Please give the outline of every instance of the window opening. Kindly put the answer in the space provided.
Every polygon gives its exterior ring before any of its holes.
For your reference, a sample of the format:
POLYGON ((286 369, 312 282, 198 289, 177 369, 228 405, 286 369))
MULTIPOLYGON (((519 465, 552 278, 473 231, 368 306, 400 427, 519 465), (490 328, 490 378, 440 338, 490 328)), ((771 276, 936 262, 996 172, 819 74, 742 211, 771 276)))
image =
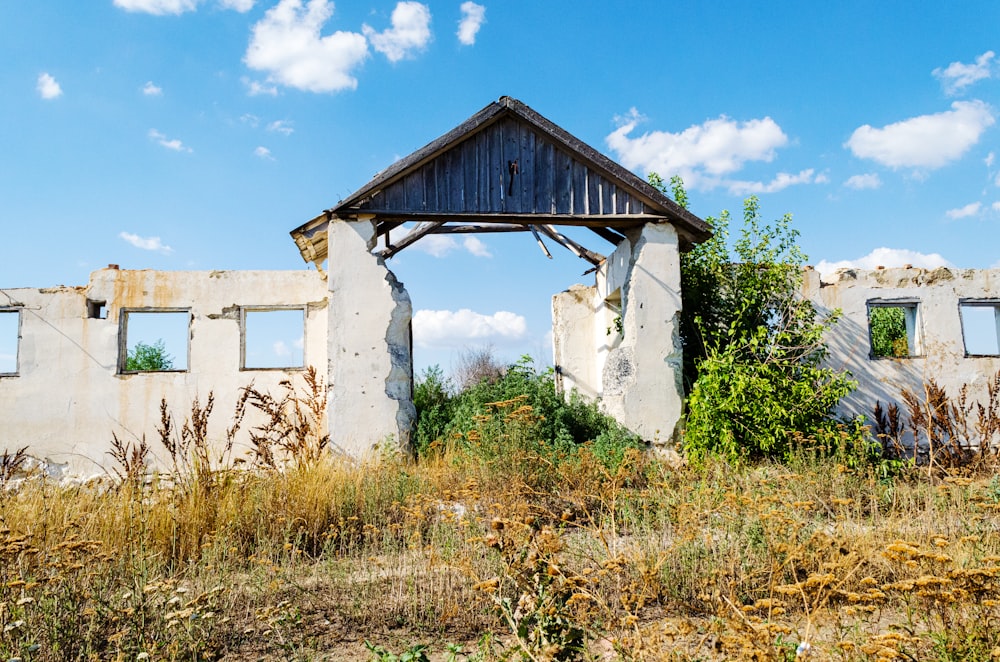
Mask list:
POLYGON ((93 319, 107 319, 106 301, 100 301, 88 299, 87 302, 87 317, 93 319))
POLYGON ((0 375, 11 376, 18 374, 18 357, 20 330, 20 309, 2 309, 0 313, 0 375))
POLYGON ((188 369, 190 312, 186 310, 165 310, 145 311, 122 311, 123 326, 120 362, 122 372, 147 372, 184 371, 188 369))
POLYGON ((868 316, 872 358, 902 358, 921 355, 921 341, 918 320, 918 306, 916 302, 868 302, 868 316))
POLYGON ((290 369, 305 367, 304 345, 305 308, 263 309, 243 308, 242 327, 243 332, 242 347, 243 352, 242 369, 290 369))
POLYGON ((1000 356, 1000 301, 962 301, 960 305, 960 313, 962 325, 963 338, 966 356, 1000 356))

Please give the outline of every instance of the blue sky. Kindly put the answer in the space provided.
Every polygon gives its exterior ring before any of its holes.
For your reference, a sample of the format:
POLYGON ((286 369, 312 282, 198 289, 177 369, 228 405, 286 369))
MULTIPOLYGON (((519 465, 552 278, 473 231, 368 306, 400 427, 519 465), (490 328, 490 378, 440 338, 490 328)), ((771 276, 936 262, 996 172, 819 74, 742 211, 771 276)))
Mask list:
MULTIPOLYGON (((1000 266, 1000 59, 1000 4, 993 2, 933 3, 891 2, 561 2, 330 2, 323 0, 0 0, 0 226, 3 230, 0 287, 83 285, 92 271, 113 262, 129 269, 297 269, 305 266, 287 232, 361 187, 376 172, 434 139, 502 95, 511 95, 642 176, 650 170, 686 177, 693 211, 705 218, 728 208, 738 214, 744 196, 757 193, 766 218, 791 212, 813 264, 1000 266)), ((507 359, 529 352, 546 361, 550 295, 576 282, 591 282, 586 263, 553 245, 554 260, 545 258, 527 235, 422 240, 388 262, 414 300, 418 368, 436 362, 449 370, 457 349, 490 343, 507 359)), ((602 239, 581 235, 589 249, 609 252, 602 239)))

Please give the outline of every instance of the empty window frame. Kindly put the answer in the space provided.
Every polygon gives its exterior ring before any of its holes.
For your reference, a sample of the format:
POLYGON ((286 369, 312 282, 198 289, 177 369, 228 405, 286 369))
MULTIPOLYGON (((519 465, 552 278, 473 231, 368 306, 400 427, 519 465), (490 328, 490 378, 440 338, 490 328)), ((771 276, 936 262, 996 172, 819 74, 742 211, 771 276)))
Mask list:
POLYGON ((21 317, 20 309, 12 308, 0 309, 0 376, 16 376, 18 372, 18 361, 21 317))
POLYGON ((871 353, 871 358, 904 358, 922 355, 922 335, 920 329, 919 306, 917 301, 876 301, 868 301, 868 318, 871 353))
POLYGON ((305 367, 304 344, 306 311, 304 307, 244 307, 242 310, 241 369, 301 369, 305 367))
POLYGON ((959 306, 965 352, 965 356, 1000 356, 1000 299, 990 299, 988 300, 961 300, 959 306))
POLYGON ((183 371, 188 370, 190 326, 191 315, 188 309, 149 309, 129 310, 122 310, 119 355, 120 373, 183 371))

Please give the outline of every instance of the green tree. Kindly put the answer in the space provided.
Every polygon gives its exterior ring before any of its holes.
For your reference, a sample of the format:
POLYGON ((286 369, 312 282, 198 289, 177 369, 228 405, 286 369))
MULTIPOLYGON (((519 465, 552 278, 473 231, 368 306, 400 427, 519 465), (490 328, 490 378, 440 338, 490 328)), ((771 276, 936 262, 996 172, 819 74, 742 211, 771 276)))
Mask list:
POLYGON ((127 353, 125 370, 130 371, 163 371, 173 369, 173 357, 166 352, 164 340, 160 339, 150 345, 140 341, 127 353))
MULTIPOLYGON (((685 373, 689 387, 684 445, 694 460, 713 452, 733 459, 787 456, 794 432, 810 437, 829 427, 835 406, 854 386, 848 374, 822 366, 827 351, 823 339, 824 331, 836 321, 837 312, 821 320, 811 302, 801 297, 802 271, 806 258, 797 244, 798 232, 792 227, 790 214, 770 224, 762 221, 757 197, 749 197, 744 204, 743 226, 730 252, 728 244, 730 217, 726 211, 717 219, 709 218, 715 236, 681 256, 683 309, 681 333, 686 357, 685 373)), ((671 180, 674 199, 686 206, 687 196, 679 177, 671 180)), ((664 191, 663 179, 650 177, 651 183, 664 191)))

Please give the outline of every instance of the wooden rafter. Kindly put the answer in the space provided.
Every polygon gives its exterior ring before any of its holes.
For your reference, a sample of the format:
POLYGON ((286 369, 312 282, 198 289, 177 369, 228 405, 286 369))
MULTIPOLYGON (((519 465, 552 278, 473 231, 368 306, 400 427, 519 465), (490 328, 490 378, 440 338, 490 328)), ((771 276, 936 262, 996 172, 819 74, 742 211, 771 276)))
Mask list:
POLYGON ((592 264, 597 265, 606 260, 605 256, 599 254, 589 250, 573 240, 566 237, 557 231, 554 227, 547 225, 540 225, 539 229, 548 236, 565 247, 579 257, 586 260, 592 264))
POLYGON ((401 239, 380 252, 380 256, 384 258, 389 258, 426 235, 432 233, 434 229, 444 224, 442 220, 437 222, 426 222, 415 228, 409 232, 401 239))
POLYGON ((543 252, 549 259, 553 259, 551 254, 542 240, 537 230, 535 225, 529 225, 528 228, 532 234, 539 246, 543 252))

